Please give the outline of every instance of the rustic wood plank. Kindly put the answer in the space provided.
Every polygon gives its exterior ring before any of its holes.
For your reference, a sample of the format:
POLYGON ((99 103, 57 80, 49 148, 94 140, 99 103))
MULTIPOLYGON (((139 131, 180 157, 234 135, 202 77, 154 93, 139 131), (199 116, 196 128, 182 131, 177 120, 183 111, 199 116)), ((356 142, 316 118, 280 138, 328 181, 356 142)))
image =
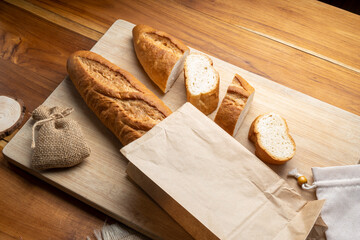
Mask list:
MULTIPOLYGON (((44 100, 56 87, 57 83, 50 80, 46 78, 42 77, 37 74, 6 60, 0 59, 0 85, 1 93, 5 95, 14 96, 24 99, 24 103, 30 112, 40 105, 44 100)), ((28 116, 24 117, 28 119, 28 116)))
POLYGON ((15 167, 9 165, 4 159, 2 153, 0 153, 0 190, 1 195, 0 202, 0 232, 1 239, 35 239, 63 239, 84 239, 88 236, 92 236, 93 230, 101 227, 108 217, 92 208, 60 191, 40 180, 15 167))
POLYGON ((84 26, 86 25, 79 24, 63 16, 62 17, 63 12, 57 13, 52 12, 23 0, 6 0, 4 1, 10 3, 13 5, 21 8, 34 14, 35 15, 40 16, 48 21, 56 24, 71 30, 80 34, 94 40, 98 40, 102 35, 102 33, 107 30, 104 28, 96 29, 95 24, 91 24, 91 28, 84 26))
MULTIPOLYGON (((93 45, 94 41, 56 25, 18 8, 0 1, 0 94, 17 97, 23 100, 28 111, 31 111, 43 102, 47 97, 63 79, 66 74, 65 64, 68 55, 79 48, 88 49, 93 45)), ((101 213, 60 191, 46 183, 7 163, 0 152, 0 238, 5 239, 83 239, 92 235, 93 230, 100 228, 107 219, 114 221, 101 213)), ((14 134, 0 141, 0 151, 7 143, 14 134)), ((30 115, 26 114, 24 119, 28 119, 30 115)))
MULTIPOLYGON (((359 98, 359 76, 341 68, 332 69, 333 65, 319 60, 300 51, 295 51, 284 48, 279 44, 272 44, 270 36, 277 41, 272 35, 266 35, 262 38, 248 33, 250 29, 236 30, 235 26, 224 24, 221 19, 216 19, 195 9, 171 2, 121 1, 101 3, 97 1, 39 1, 31 0, 32 4, 42 8, 30 14, 0 2, 0 32, 6 25, 6 41, 11 44, 3 44, 5 34, 1 33, 0 43, 1 49, 0 58, 4 59, 0 64, 0 85, 0 93, 5 93, 17 97, 27 96, 27 106, 31 110, 41 103, 62 79, 67 74, 64 66, 67 56, 63 49, 67 49, 69 53, 78 49, 89 49, 94 42, 73 32, 91 29, 102 33, 115 19, 122 18, 137 23, 145 23, 155 26, 183 39, 191 46, 198 48, 248 70, 252 71, 287 85, 313 96, 360 115, 359 98), (21 42, 19 48, 19 36, 28 38, 25 42, 21 42), (77 24, 66 27, 69 19, 77 24), (10 58, 12 51, 16 52, 18 48, 22 50, 10 58), (45 48, 47 53, 37 50, 45 48), (313 82, 318 87, 310 87, 313 82), (304 65, 298 61, 307 61, 304 65), (61 64, 56 60, 62 58, 61 64), (71 29, 69 31, 58 26, 71 29), (3 50, 6 46, 10 46, 7 50, 3 50), (339 82, 340 85, 330 86, 339 82), (52 24, 43 19, 48 19, 52 24), (12 77, 7 78, 8 74, 12 77), (40 24, 39 28, 35 27, 40 24)), ((39 208, 40 203, 51 196, 59 196, 57 202, 51 209, 58 209, 55 205, 78 206, 79 203, 70 198, 66 198, 60 191, 51 192, 42 181, 37 181, 30 176, 26 181, 12 184, 14 189, 22 189, 21 196, 24 200, 24 205, 30 205, 32 210, 27 212, 30 216, 22 222, 17 221, 11 233, 17 232, 10 238, 19 239, 18 233, 26 226, 27 235, 21 235, 25 239, 32 239, 35 231, 38 239, 49 239, 47 229, 44 237, 41 229, 37 224, 31 233, 29 229, 32 224, 36 223, 38 211, 46 213, 46 209, 39 208), (29 184, 44 189, 44 193, 32 194, 32 188, 25 187, 29 184), (33 198, 38 196, 44 199, 32 203, 33 198)), ((71 227, 66 214, 78 216, 77 210, 66 212, 62 207, 57 218, 64 229, 73 229, 93 221, 86 213, 83 218, 79 217, 71 227)), ((73 239, 75 235, 71 233, 65 236, 60 233, 64 230, 50 224, 44 228, 54 228, 60 239, 73 239)), ((6 238, 8 230, 2 221, 0 225, 0 236, 6 238)), ((24 179, 24 171, 15 172, 7 166, 5 170, 24 179)), ((17 214, 22 215, 27 207, 20 208, 15 206, 17 214)), ((90 30, 89 38, 98 39, 99 35, 94 36, 90 30)), ((10 209, 14 205, 4 205, 2 201, 0 205, 10 209)), ((285 174, 285 170, 275 168, 281 174, 285 174)), ((92 208, 85 208, 82 212, 90 212, 92 208)), ((1 213, 0 220, 9 216, 1 213)), ((33 6, 25 8, 31 13, 33 6)), ((18 198, 14 190, 12 199, 18 198)), ((0 192, 7 193, 2 185, 0 192)), ((0 169, 0 176, 7 176, 0 169)), ((10 176, 8 181, 13 181, 14 176, 10 176)), ((335 32, 342 30, 340 26, 335 32)), ((4 163, 1 155, 0 162, 4 163)), ((58 239, 54 236, 50 239, 58 239)))
POLYGON ((0 230, 0 239, 5 240, 17 240, 19 239, 13 236, 11 236, 5 233, 0 230))
POLYGON ((229 1, 196 1, 186 0, 184 1, 175 1, 180 4, 221 20, 254 32, 306 52, 355 71, 360 72, 360 16, 318 1, 311 0, 289 1, 279 0, 271 1, 261 0, 255 1, 251 0, 237 1, 233 0, 229 1))
POLYGON ((36 0, 29 0, 35 5, 60 14, 66 13, 72 20, 91 28, 95 19, 99 19, 104 23, 108 25, 119 18, 135 23, 146 23, 165 31, 178 37, 190 46, 201 50, 235 65, 301 92, 356 114, 360 114, 360 74, 331 62, 260 35, 210 17, 206 14, 180 4, 170 1, 118 1, 100 5, 97 1, 69 1, 44 2, 36 0))
POLYGON ((0 2, 0 90, 0 94, 7 95, 23 99, 25 105, 30 112, 42 102, 55 88, 63 79, 66 75, 66 61, 69 55, 74 51, 81 49, 88 49, 96 42, 85 37, 46 21, 27 12, 4 2, 0 2))
POLYGON ((0 141, 0 151, 2 151, 2 150, 6 145, 8 142, 2 139, 0 141))

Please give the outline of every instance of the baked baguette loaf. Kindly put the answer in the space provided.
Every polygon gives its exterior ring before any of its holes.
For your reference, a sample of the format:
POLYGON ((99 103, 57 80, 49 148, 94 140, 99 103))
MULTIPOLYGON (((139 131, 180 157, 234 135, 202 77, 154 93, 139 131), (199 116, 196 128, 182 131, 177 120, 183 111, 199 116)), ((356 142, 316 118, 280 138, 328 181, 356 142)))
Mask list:
POLYGON ((227 92, 219 108, 214 120, 218 125, 231 135, 235 136, 239 129, 246 115, 249 110, 254 97, 255 89, 244 79, 240 75, 236 74, 233 79, 227 90, 227 92))
POLYGON ((187 95, 187 101, 191 103, 202 112, 206 115, 210 114, 217 108, 219 100, 219 73, 214 69, 212 60, 207 56, 203 54, 197 53, 193 53, 186 57, 184 68, 184 72, 185 84, 187 95))
POLYGON ((256 118, 251 125, 249 132, 248 138, 254 143, 256 148, 255 155, 259 157, 262 161, 273 164, 283 164, 289 160, 295 155, 296 147, 295 143, 289 132, 288 126, 285 119, 282 118, 279 114, 273 113, 269 113, 267 114, 261 115, 256 118))
POLYGON ((89 51, 79 51, 72 54, 67 61, 67 70, 71 80, 86 103, 102 122, 108 128, 116 135, 123 145, 125 145, 140 137, 158 123, 172 113, 171 110, 154 94, 132 75, 99 55, 89 51))
POLYGON ((164 32, 156 30, 146 25, 138 25, 133 28, 133 39, 135 52, 140 63, 149 77, 164 93, 168 92, 171 87, 179 76, 183 69, 184 60, 189 53, 189 48, 179 40, 172 36, 164 32))

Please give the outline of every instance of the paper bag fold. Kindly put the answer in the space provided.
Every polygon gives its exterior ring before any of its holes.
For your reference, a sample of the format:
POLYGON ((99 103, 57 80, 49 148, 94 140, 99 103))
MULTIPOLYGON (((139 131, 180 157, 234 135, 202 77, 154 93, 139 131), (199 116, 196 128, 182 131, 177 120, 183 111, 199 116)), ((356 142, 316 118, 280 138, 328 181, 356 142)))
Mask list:
POLYGON ((320 201, 307 202, 281 178, 243 146, 190 104, 186 104, 156 126, 141 138, 124 147, 121 151, 130 162, 127 171, 128 175, 141 187, 188 232, 196 239, 305 239, 310 231, 318 216, 322 205, 320 201))

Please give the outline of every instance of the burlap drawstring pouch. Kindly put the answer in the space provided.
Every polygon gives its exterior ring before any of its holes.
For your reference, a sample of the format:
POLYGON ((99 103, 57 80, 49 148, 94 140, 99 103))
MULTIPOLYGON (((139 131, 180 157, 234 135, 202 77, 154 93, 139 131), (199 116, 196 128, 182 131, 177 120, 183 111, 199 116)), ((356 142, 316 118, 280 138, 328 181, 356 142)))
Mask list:
POLYGON ((70 108, 54 107, 50 108, 42 105, 33 111, 32 118, 37 122, 33 125, 32 140, 32 147, 34 150, 31 164, 34 169, 41 170, 56 168, 63 168, 75 166, 81 162, 90 155, 90 149, 85 142, 82 131, 77 122, 66 117, 74 110, 70 108), (35 136, 38 129, 37 137, 35 136))

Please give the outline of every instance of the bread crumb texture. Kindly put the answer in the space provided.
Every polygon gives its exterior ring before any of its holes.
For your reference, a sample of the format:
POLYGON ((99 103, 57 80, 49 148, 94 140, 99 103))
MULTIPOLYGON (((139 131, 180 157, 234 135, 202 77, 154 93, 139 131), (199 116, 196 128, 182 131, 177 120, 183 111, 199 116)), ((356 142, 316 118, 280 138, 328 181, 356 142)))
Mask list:
POLYGON ((188 80, 188 89, 193 95, 197 95, 209 92, 215 88, 217 84, 217 77, 215 69, 212 67, 212 63, 210 59, 203 55, 197 54, 191 54, 187 57, 186 61, 188 77, 187 82, 188 80))
POLYGON ((275 113, 266 114, 259 119, 257 126, 259 136, 259 140, 264 148, 272 155, 278 158, 282 159, 287 158, 293 155, 295 150, 295 147, 288 134, 287 126, 283 118, 279 115, 275 113))

